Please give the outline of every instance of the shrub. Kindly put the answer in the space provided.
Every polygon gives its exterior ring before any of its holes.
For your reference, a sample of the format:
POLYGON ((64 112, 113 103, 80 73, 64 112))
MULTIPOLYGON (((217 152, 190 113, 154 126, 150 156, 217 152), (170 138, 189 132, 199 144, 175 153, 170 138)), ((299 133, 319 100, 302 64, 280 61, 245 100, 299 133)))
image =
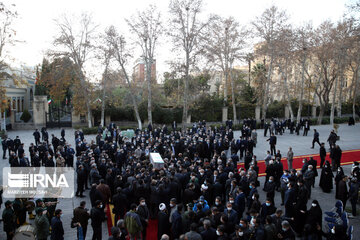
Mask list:
POLYGON ((83 126, 82 131, 84 134, 85 135, 97 134, 98 130, 98 127, 94 127, 88 128, 89 127, 84 127, 83 126))
POLYGON ((26 109, 25 109, 22 114, 20 118, 20 120, 25 121, 23 122, 28 122, 32 117, 28 110, 26 109))

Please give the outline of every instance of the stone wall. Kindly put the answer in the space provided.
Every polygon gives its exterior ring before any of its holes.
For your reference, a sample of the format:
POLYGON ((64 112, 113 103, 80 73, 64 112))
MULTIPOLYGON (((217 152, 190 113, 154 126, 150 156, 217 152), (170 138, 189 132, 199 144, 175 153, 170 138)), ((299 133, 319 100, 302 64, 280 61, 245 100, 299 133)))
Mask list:
POLYGON ((33 119, 34 125, 39 126, 45 126, 46 124, 46 113, 48 113, 49 109, 46 95, 41 95, 37 96, 34 96, 33 107, 33 119))

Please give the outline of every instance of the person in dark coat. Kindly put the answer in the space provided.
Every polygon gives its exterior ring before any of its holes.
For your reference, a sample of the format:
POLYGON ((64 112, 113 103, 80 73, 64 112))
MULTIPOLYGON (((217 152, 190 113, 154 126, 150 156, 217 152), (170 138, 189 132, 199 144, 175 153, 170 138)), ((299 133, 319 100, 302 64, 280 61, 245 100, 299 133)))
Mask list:
POLYGON ((140 198, 139 200, 139 204, 137 208, 137 214, 139 215, 141 223, 143 227, 142 231, 142 235, 143 239, 146 239, 147 229, 148 224, 150 215, 149 212, 149 210, 146 204, 145 198, 140 198))
POLYGON ((182 218, 181 214, 182 210, 182 206, 183 205, 179 204, 176 206, 177 208, 174 212, 171 217, 171 232, 174 239, 179 238, 182 233, 183 229, 182 218))
POLYGON ((90 199, 92 207, 94 207, 97 205, 95 204, 97 200, 101 200, 102 202, 103 198, 103 197, 101 193, 97 188, 97 185, 95 184, 93 184, 90 191, 90 199))
POLYGON ((275 207, 273 202, 272 199, 268 198, 267 198, 265 203, 262 204, 261 209, 260 216, 261 220, 261 224, 262 222, 264 225, 267 216, 269 216, 275 213, 276 211, 276 207, 275 207))
MULTIPOLYGON (((86 239, 86 235, 88 223, 90 216, 87 209, 85 207, 87 202, 83 201, 81 203, 80 201, 80 206, 74 209, 73 213, 74 217, 73 218, 73 222, 77 223, 81 223, 80 224, 82 228, 84 239, 86 239)), ((79 234, 78 237, 79 239, 79 234)))
POLYGON ((339 184, 343 177, 345 175, 342 167, 339 167, 337 170, 337 172, 335 178, 335 182, 336 188, 335 197, 336 199, 340 199, 339 194, 339 184))
POLYGON ((3 159, 6 159, 6 153, 8 146, 7 145, 7 141, 6 136, 2 141, 3 156, 3 159))
POLYGON ((312 148, 311 146, 312 150, 314 148, 314 144, 317 143, 318 143, 318 144, 321 148, 321 145, 319 139, 319 134, 315 128, 314 130, 314 134, 312 144, 312 148))
POLYGON ((163 203, 162 202, 159 206, 158 219, 158 234, 157 232, 158 239, 161 239, 161 237, 164 233, 165 234, 169 235, 170 231, 169 231, 170 229, 169 216, 167 212, 166 205, 163 203))
POLYGON ((340 149, 339 145, 336 145, 335 148, 333 156, 336 169, 338 167, 340 167, 342 152, 341 147, 340 149))
POLYGON ((358 199, 359 186, 359 182, 357 178, 355 177, 354 176, 351 180, 350 184, 349 195, 349 200, 351 204, 352 208, 352 214, 354 218, 357 215, 356 206, 358 199))
POLYGON ((55 216, 52 218, 51 223, 51 240, 64 240, 64 230, 63 225, 61 219, 60 219, 62 214, 62 210, 61 209, 57 209, 55 212, 55 216))
POLYGON ((333 181, 334 175, 333 175, 329 161, 326 161, 324 166, 321 172, 320 180, 319 185, 325 193, 330 193, 333 188, 333 181))
POLYGON ((294 215, 295 220, 293 220, 297 223, 294 227, 294 230, 298 233, 302 232, 304 227, 306 215, 305 215, 307 208, 308 197, 309 195, 308 191, 304 184, 304 181, 300 178, 297 183, 298 183, 299 188, 298 189, 297 198, 295 208, 295 217, 294 215))
POLYGON ((317 232, 317 225, 322 226, 322 210, 317 200, 313 200, 311 206, 311 207, 306 213, 306 224, 310 224, 308 225, 311 226, 310 233, 313 233, 318 235, 317 232))
POLYGON ((112 200, 114 206, 113 208, 113 212, 115 215, 115 221, 113 222, 117 222, 118 220, 123 218, 126 212, 127 200, 126 195, 122 192, 122 188, 117 186, 116 193, 113 197, 112 200))
POLYGON ((203 224, 204 230, 200 233, 203 240, 216 240, 217 238, 216 230, 215 229, 211 227, 211 224, 210 220, 206 219, 203 222, 203 224))
POLYGON ((105 218, 105 215, 103 209, 101 200, 97 200, 95 203, 95 206, 91 209, 90 213, 91 221, 91 225, 93 229, 93 235, 92 240, 101 240, 102 238, 102 222, 105 218))
POLYGON ((320 150, 320 156, 321 162, 320 161, 320 166, 322 169, 325 161, 326 155, 325 143, 321 143, 321 146, 319 152, 320 150))
POLYGON ((76 196, 84 197, 83 192, 84 192, 84 188, 86 179, 86 175, 85 170, 83 166, 84 165, 79 165, 79 168, 77 170, 77 187, 76 196))
POLYGON ((348 188, 347 186, 348 176, 346 175, 345 174, 340 182, 339 181, 338 188, 338 194, 339 200, 341 200, 343 204, 343 209, 345 212, 345 208, 347 200, 349 196, 348 188))
POLYGON ((3 231, 5 231, 6 232, 7 240, 11 240, 12 239, 15 232, 15 226, 16 228, 15 219, 15 214, 13 209, 12 208, 12 202, 8 200, 8 201, 5 202, 5 208, 2 214, 3 226, 3 231))
POLYGON ((274 155, 276 153, 276 149, 277 137, 272 133, 269 139, 266 140, 269 141, 271 155, 274 155))

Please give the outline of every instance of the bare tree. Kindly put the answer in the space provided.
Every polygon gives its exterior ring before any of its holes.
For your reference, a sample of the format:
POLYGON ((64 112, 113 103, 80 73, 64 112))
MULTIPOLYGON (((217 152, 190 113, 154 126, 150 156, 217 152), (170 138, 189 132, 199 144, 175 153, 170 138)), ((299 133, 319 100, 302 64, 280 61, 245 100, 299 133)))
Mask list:
POLYGON ((202 0, 171 0, 169 8, 170 15, 171 13, 170 25, 168 33, 172 38, 174 45, 174 49, 182 49, 185 54, 185 60, 184 67, 185 71, 184 82, 183 113, 182 118, 182 127, 184 131, 188 115, 188 95, 190 74, 190 68, 198 52, 197 49, 199 45, 199 38, 202 33, 204 29, 208 24, 210 20, 205 22, 201 22, 199 18, 202 8, 202 0))
POLYGON ((262 118, 265 119, 266 117, 267 106, 273 68, 275 50, 274 52, 274 42, 277 38, 280 30, 287 26, 288 17, 285 11, 279 10, 276 6, 272 6, 263 12, 261 16, 257 17, 252 23, 255 28, 257 35, 265 41, 261 49, 261 55, 266 54, 270 59, 269 65, 267 69, 267 76, 266 85, 264 93, 264 99, 262 109, 262 118))
POLYGON ((313 29, 311 24, 309 23, 299 27, 296 31, 296 37, 295 41, 296 47, 295 57, 301 65, 301 76, 300 93, 298 109, 297 116, 297 122, 300 122, 303 105, 304 96, 305 80, 305 72, 307 56, 307 50, 311 47, 310 43, 311 43, 310 39, 312 35, 313 29))
POLYGON ((148 93, 148 120, 149 124, 152 124, 152 92, 151 90, 152 86, 152 82, 157 82, 152 76, 152 67, 155 59, 154 58, 155 51, 159 37, 162 35, 163 31, 160 12, 158 12, 156 6, 150 4, 149 8, 142 12, 138 12, 136 16, 126 20, 131 30, 137 37, 136 44, 140 46, 142 50, 143 56, 145 61, 146 71, 146 77, 148 93))
MULTIPOLYGON (((315 91, 320 103, 320 112, 318 118, 318 124, 321 124, 323 116, 329 104, 330 96, 331 91, 336 80, 338 76, 338 72, 334 48, 335 50, 333 35, 333 24, 328 21, 324 21, 315 31, 314 42, 314 46, 312 50, 314 56, 313 60, 314 70, 319 82, 319 84, 315 91)), ((337 89, 334 89, 335 94, 337 89)), ((332 100, 335 101, 335 99, 332 100)))
MULTIPOLYGON (((240 28, 240 24, 232 17, 226 18, 222 18, 218 15, 213 22, 209 24, 207 30, 208 34, 202 39, 203 41, 206 56, 209 62, 214 64, 222 70, 225 77, 224 89, 227 89, 227 85, 230 78, 233 110, 233 119, 235 123, 237 120, 236 105, 235 98, 235 94, 234 90, 235 86, 234 79, 232 75, 232 70, 234 61, 238 60, 244 56, 242 52, 245 44, 245 40, 247 36, 247 32, 242 28, 240 28)), ((224 101, 227 102, 227 94, 228 93, 224 92, 224 101)))
POLYGON ((278 68, 280 73, 280 77, 283 81, 285 97, 287 99, 288 107, 290 112, 291 120, 292 122, 294 119, 294 115, 291 104, 291 98, 288 83, 289 74, 288 72, 291 62, 293 58, 294 47, 294 34, 292 28, 283 28, 279 33, 278 39, 275 40, 273 46, 275 48, 274 61, 275 64, 278 68))
POLYGON ((99 38, 100 38, 100 42, 98 46, 97 47, 98 51, 97 56, 102 62, 102 64, 104 67, 104 71, 102 75, 102 80, 101 82, 102 86, 101 117, 101 121, 100 125, 105 127, 105 110, 106 100, 107 84, 109 76, 109 68, 111 61, 111 60, 114 56, 114 51, 112 43, 105 31, 105 33, 101 34, 99 38))
MULTIPOLYGON (((10 7, 5 5, 3 2, 0 2, 0 75, 7 74, 3 72, 8 65, 5 61, 4 52, 6 45, 12 45, 15 43, 15 39, 16 31, 12 27, 13 20, 18 16, 17 12, 13 9, 15 6, 13 3, 10 7)), ((6 94, 6 90, 2 83, 0 85, 0 120, 3 116, 4 120, 2 125, 1 123, 1 129, 6 131, 5 114, 5 110, 2 117, 2 109, 5 109, 7 106, 6 94)), ((4 78, 0 77, 0 84, 3 79, 4 78)))
POLYGON ((136 118, 138 122, 138 125, 139 129, 142 129, 142 124, 138 109, 138 105, 136 99, 135 94, 132 87, 129 75, 128 74, 126 68, 126 64, 128 63, 130 56, 131 58, 130 50, 127 48, 126 43, 124 36, 120 35, 117 31, 114 26, 110 26, 106 31, 107 38, 108 40, 111 44, 114 50, 114 57, 119 65, 121 69, 122 74, 126 81, 128 85, 129 90, 136 118))
POLYGON ((85 72, 85 63, 89 60, 89 55, 94 49, 93 43, 96 26, 94 24, 92 20, 92 16, 84 12, 81 16, 80 20, 76 20, 80 26, 74 26, 76 25, 72 22, 76 19, 70 19, 68 16, 64 15, 59 19, 55 20, 57 26, 59 31, 58 35, 55 38, 53 44, 56 47, 60 47, 63 49, 50 53, 56 56, 67 56, 75 63, 76 67, 75 71, 80 81, 87 111, 88 127, 92 127, 92 121, 91 104, 90 95, 87 86, 88 81, 85 72))

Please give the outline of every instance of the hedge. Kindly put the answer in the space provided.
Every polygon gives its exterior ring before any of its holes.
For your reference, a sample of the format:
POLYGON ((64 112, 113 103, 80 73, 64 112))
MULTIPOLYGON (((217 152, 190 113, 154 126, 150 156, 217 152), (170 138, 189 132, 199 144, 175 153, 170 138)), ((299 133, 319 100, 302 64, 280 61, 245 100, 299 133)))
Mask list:
POLYGON ((26 124, 32 117, 28 110, 26 109, 24 110, 23 111, 23 112, 20 118, 20 120, 24 121, 26 124))

